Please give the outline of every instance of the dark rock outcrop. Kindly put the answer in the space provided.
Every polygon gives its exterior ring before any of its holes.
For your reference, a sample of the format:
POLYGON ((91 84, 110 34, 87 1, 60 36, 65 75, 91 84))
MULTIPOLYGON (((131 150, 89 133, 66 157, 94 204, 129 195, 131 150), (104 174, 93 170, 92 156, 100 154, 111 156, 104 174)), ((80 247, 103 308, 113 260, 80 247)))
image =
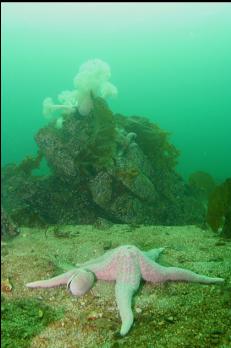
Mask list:
POLYGON ((204 220, 205 210, 203 205, 196 197, 191 189, 175 171, 179 151, 169 142, 168 133, 162 130, 156 125, 145 118, 137 116, 127 117, 117 114, 113 114, 105 102, 98 97, 94 101, 94 107, 90 114, 83 117, 77 111, 73 114, 63 115, 64 122, 62 128, 57 129, 54 122, 39 130, 35 137, 39 150, 37 158, 28 158, 24 165, 18 165, 8 166, 3 169, 3 200, 7 209, 16 222, 27 225, 64 223, 66 224, 93 223, 100 218, 117 223, 146 224, 189 224, 200 223, 204 220), (51 173, 39 177, 34 175, 32 170, 40 161, 43 156, 46 160, 51 173))

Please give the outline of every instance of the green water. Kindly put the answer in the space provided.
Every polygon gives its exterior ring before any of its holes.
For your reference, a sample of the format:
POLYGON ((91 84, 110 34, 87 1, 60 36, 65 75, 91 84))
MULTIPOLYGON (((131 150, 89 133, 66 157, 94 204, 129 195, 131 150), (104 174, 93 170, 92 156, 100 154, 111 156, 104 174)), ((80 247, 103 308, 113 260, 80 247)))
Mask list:
POLYGON ((137 3, 125 4, 119 3, 97 4, 71 3, 67 4, 35 3, 2 3, 2 163, 19 162, 27 155, 36 153, 36 145, 33 138, 36 133, 46 122, 42 114, 42 102, 45 97, 50 96, 55 98, 60 91, 73 88, 73 79, 82 63, 93 58, 102 59, 110 65, 112 72, 111 82, 117 86, 119 94, 115 100, 110 101, 111 110, 127 115, 137 115, 146 116, 172 133, 172 141, 181 151, 178 168, 181 174, 187 177, 192 171, 201 170, 211 173, 216 180, 223 180, 231 174, 230 150, 231 144, 231 3, 193 3, 164 4, 156 3, 137 3))

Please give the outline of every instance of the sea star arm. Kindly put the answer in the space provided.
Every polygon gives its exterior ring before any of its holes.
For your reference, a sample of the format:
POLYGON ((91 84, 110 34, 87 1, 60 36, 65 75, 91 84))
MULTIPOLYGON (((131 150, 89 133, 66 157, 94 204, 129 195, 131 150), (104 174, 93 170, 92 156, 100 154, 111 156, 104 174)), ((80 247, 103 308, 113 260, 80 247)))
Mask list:
POLYGON ((115 290, 116 300, 120 315, 122 323, 122 325, 120 331, 120 335, 123 336, 127 334, 131 327, 133 323, 134 318, 131 306, 132 304, 132 299, 134 292, 138 289, 134 286, 121 281, 117 282, 116 281, 115 290))
POLYGON ((143 252, 140 258, 140 265, 143 279, 147 281, 154 282, 164 282, 169 280, 174 281, 182 281, 195 282, 207 284, 216 283, 223 283, 225 279, 221 278, 213 278, 195 273, 189 270, 184 269, 175 267, 165 267, 158 264, 146 257, 146 256, 143 252))
POLYGON ((165 248, 159 248, 157 249, 152 249, 148 251, 144 252, 143 253, 148 257, 154 260, 157 260, 162 252, 163 252, 165 248))
POLYGON ((164 271, 165 275, 164 276, 165 280, 180 281, 184 281, 200 283, 209 284, 215 283, 216 284, 225 282, 223 278, 211 277, 209 277, 204 275, 198 274, 189 270, 184 269, 175 267, 164 267, 164 271))
POLYGON ((116 249, 113 249, 108 251, 102 255, 98 257, 85 262, 84 263, 76 264, 76 266, 83 268, 87 268, 93 265, 100 264, 101 264, 110 259, 112 259, 111 258, 115 252, 116 249))
POLYGON ((76 271, 76 269, 69 271, 58 276, 54 277, 50 279, 37 281, 29 283, 26 284, 27 287, 32 288, 46 288, 55 287, 61 285, 67 284, 69 279, 71 278, 76 271))
MULTIPOLYGON (((93 259, 87 262, 77 265, 82 268, 87 269, 91 271, 95 274, 98 279, 112 280, 115 280, 115 277, 112 271, 111 274, 111 279, 110 279, 110 275, 108 276, 110 269, 112 258, 114 251, 110 251, 95 259, 93 259)), ((70 279, 79 268, 80 267, 78 267, 53 278, 45 280, 41 280, 29 283, 26 284, 27 287, 32 288, 48 288, 66 284, 68 283, 70 279)))
POLYGON ((122 323, 120 334, 122 336, 126 335, 130 329, 133 323, 134 318, 131 306, 132 306, 132 298, 134 294, 137 290, 139 286, 141 277, 140 269, 137 260, 129 260, 129 258, 125 258, 123 263, 122 259, 118 268, 118 273, 116 281, 115 290, 116 300, 120 315, 122 323))

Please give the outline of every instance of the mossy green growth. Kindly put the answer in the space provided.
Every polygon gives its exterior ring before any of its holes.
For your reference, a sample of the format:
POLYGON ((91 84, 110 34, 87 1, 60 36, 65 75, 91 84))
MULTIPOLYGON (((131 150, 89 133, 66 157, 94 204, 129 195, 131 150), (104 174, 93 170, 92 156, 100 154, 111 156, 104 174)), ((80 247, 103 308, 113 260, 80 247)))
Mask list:
POLYGON ((17 225, 21 226, 25 226, 33 228, 34 227, 42 228, 46 228, 48 226, 47 225, 45 221, 40 215, 40 214, 34 211, 33 210, 31 207, 27 206, 23 207, 22 207, 9 212, 10 217, 17 225))
POLYGON ((211 195, 208 204, 207 221, 210 226, 213 230, 213 231, 217 232, 219 228, 222 228, 222 234, 226 237, 231 238, 231 178, 228 178, 225 182, 215 188, 215 189, 211 195))
POLYGON ((118 114, 114 116, 116 117, 116 121, 120 127, 125 129, 128 133, 133 131, 137 136, 136 141, 144 153, 149 159, 155 168, 158 167, 158 168, 167 169, 174 168, 177 163, 179 152, 174 145, 169 142, 169 135, 171 134, 161 129, 155 124, 151 122, 146 118, 137 116, 127 117, 118 114))
POLYGON ((19 172, 23 172, 28 175, 31 175, 33 170, 38 169, 40 165, 41 159, 42 161, 43 154, 39 151, 37 155, 35 156, 28 156, 24 159, 21 162, 17 167, 17 169, 19 172))
POLYGON ((198 171, 196 172, 195 172, 190 175, 188 180, 190 187, 191 187, 198 192, 197 193, 202 197, 200 198, 205 198, 207 201, 209 197, 214 190, 216 186, 215 182, 210 174, 207 173, 202 171, 198 171))
MULTIPOLYGON (((81 150, 78 155, 77 162, 80 168, 85 167, 91 166, 98 169, 109 168, 113 163, 113 159, 115 155, 116 145, 115 140, 116 134, 115 121, 114 116, 112 112, 109 108, 105 101, 101 98, 94 98, 92 95, 93 104, 94 106, 92 110, 89 115, 85 117, 84 124, 85 140, 82 136, 83 144, 81 150)), ((80 138, 81 136, 80 132, 79 134, 80 138)))
POLYGON ((57 142, 65 158, 68 156, 73 160, 76 171, 80 171, 81 174, 91 172, 91 170, 104 169, 110 167, 113 163, 113 158, 115 157, 116 145, 115 139, 116 137, 116 129, 114 116, 105 101, 101 98, 96 98, 92 96, 93 104, 93 109, 89 114, 83 117, 77 112, 75 114, 64 116, 64 121, 62 129, 60 129, 58 133, 55 129, 52 132, 51 128, 44 129, 44 133, 49 130, 49 134, 56 132, 57 142))
POLYGON ((46 305, 43 304, 33 299, 8 300, 1 298, 1 342, 3 348, 24 348, 29 347, 29 344, 32 338, 37 335, 50 323, 54 321, 62 318, 63 314, 63 310, 55 310, 46 305))

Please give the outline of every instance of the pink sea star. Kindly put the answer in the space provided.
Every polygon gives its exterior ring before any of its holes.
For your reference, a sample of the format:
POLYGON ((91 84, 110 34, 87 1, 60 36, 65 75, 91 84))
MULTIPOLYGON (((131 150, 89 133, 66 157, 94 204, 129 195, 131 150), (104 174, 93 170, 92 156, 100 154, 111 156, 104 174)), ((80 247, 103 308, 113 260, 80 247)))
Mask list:
POLYGON ((94 280, 93 274, 98 279, 109 281, 116 280, 115 291, 117 304, 122 322, 120 333, 123 336, 127 334, 133 323, 133 313, 131 308, 132 296, 137 290, 140 284, 141 278, 147 281, 155 283, 169 281, 185 281, 209 284, 214 283, 223 283, 225 279, 219 278, 213 278, 197 274, 191 271, 185 269, 173 267, 165 267, 160 265, 155 262, 164 248, 155 249, 145 252, 140 250, 136 247, 131 245, 124 245, 109 251, 100 257, 78 265, 78 267, 70 271, 48 280, 38 281, 27 284, 27 287, 33 288, 42 287, 55 287, 63 284, 67 284, 73 294, 79 296, 85 294, 93 286, 94 280))

